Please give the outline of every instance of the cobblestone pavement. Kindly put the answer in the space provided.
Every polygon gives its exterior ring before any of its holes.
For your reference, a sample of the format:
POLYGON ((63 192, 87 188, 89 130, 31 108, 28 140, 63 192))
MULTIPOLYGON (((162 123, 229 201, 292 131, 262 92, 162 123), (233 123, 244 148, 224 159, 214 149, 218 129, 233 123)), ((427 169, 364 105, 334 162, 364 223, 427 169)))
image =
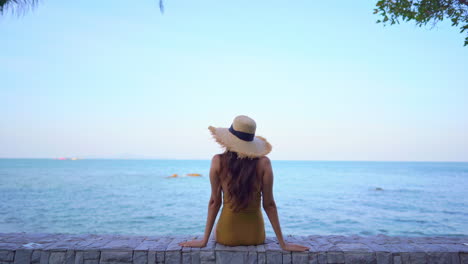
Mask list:
POLYGON ((468 264, 468 236, 464 237, 392 237, 383 235, 371 236, 286 236, 285 241, 300 244, 310 247, 310 251, 302 252, 283 251, 274 237, 267 237, 265 244, 253 246, 240 246, 234 247, 226 246, 217 243, 211 238, 206 247, 201 248, 179 247, 178 242, 200 238, 195 236, 138 236, 116 235, 78 234, 16 233, 0 233, 0 264, 21 264, 26 263, 43 264, 121 264, 192 263, 196 264, 213 263, 289 263, 294 264, 299 263, 316 264, 349 263, 399 264, 440 263, 468 264))

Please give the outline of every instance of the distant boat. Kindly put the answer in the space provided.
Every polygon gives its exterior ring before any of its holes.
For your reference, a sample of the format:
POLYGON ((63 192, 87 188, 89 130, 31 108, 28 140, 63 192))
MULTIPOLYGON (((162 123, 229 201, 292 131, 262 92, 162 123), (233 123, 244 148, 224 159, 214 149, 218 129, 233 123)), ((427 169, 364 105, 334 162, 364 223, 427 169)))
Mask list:
POLYGON ((165 178, 175 178, 179 176, 176 174, 171 175, 173 176, 168 176, 165 178))
POLYGON ((187 174, 187 176, 203 176, 201 174, 195 173, 191 173, 187 174))
POLYGON ((70 158, 64 157, 55 158, 58 160, 71 160, 75 161, 76 160, 80 160, 80 158, 74 157, 70 158))

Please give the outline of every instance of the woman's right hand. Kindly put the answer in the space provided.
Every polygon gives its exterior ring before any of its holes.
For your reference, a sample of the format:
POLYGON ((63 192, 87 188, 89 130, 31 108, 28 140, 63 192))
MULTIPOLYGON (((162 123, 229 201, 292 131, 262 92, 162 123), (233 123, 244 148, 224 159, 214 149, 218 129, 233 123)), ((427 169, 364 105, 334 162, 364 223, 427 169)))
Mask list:
POLYGON ((290 243, 285 243, 285 244, 281 246, 283 250, 288 251, 305 251, 309 249, 309 247, 304 246, 296 244, 290 243))

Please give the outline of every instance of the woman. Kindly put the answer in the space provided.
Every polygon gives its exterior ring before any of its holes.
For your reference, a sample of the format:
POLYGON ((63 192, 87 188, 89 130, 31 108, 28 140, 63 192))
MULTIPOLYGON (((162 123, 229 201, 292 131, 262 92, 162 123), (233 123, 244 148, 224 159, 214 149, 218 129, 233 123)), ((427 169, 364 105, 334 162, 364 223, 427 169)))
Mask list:
POLYGON ((260 206, 262 194, 263 196, 263 207, 271 223, 281 248, 290 251, 306 251, 308 247, 284 242, 279 222, 276 205, 273 196, 273 175, 270 160, 265 155, 271 151, 272 147, 264 137, 255 136, 256 124, 254 120, 242 115, 235 118, 230 128, 215 128, 211 126, 209 128, 215 140, 226 149, 225 153, 216 155, 212 158, 210 171, 211 197, 209 201, 207 221, 203 240, 195 240, 179 243, 180 246, 193 247, 205 247, 207 243, 217 215, 222 203, 223 207, 221 214, 214 231, 214 238, 217 243, 229 246, 264 244, 265 240, 264 222, 260 206), (223 202, 221 198, 221 190, 223 194, 223 202))

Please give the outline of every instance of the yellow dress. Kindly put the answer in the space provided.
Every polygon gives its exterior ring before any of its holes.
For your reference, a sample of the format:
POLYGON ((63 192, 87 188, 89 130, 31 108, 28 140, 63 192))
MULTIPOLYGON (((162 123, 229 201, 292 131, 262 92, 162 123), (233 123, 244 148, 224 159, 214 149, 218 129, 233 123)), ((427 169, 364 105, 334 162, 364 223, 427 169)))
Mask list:
POLYGON ((223 205, 221 213, 216 226, 216 241, 221 244, 229 246, 254 245, 263 244, 265 240, 265 233, 263 216, 261 210, 260 203, 261 205, 261 191, 257 191, 255 197, 246 208, 238 212, 234 212, 230 209, 231 203, 226 201, 229 195, 223 191, 223 205))

